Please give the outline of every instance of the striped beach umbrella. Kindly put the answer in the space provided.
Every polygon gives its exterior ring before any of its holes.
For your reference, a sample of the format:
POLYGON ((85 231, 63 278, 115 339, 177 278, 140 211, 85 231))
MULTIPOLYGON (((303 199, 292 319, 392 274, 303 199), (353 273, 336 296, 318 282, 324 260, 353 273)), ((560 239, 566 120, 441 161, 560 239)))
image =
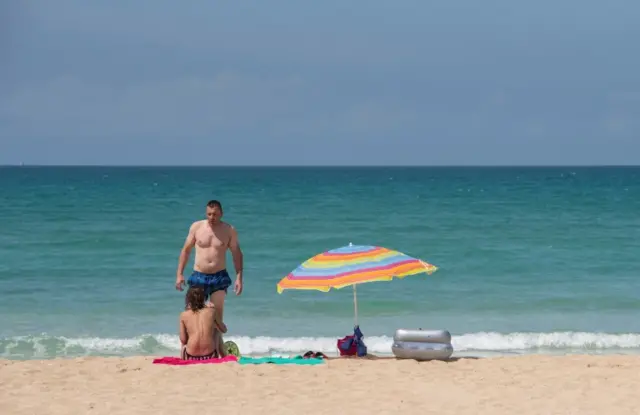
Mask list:
POLYGON ((380 281, 389 281, 395 278, 402 278, 423 273, 430 274, 436 271, 438 267, 395 250, 377 246, 357 245, 350 244, 346 246, 321 253, 305 261, 281 280, 277 285, 277 290, 279 294, 288 289, 317 290, 325 292, 349 286, 353 286, 355 319, 356 326, 358 319, 356 285, 366 283, 380 281))

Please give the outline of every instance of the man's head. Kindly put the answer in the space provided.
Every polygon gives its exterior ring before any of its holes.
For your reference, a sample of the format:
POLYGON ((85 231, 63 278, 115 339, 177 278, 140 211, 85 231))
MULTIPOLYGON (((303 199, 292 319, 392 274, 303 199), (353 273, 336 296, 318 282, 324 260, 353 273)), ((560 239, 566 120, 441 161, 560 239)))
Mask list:
POLYGON ((221 203, 217 200, 211 200, 207 203, 206 210, 206 214, 208 222, 212 225, 218 223, 223 216, 223 212, 221 203))
POLYGON ((203 288, 199 287, 193 287, 193 286, 188 289, 186 296, 187 309, 189 309, 195 312, 199 311, 205 307, 205 293, 203 288))

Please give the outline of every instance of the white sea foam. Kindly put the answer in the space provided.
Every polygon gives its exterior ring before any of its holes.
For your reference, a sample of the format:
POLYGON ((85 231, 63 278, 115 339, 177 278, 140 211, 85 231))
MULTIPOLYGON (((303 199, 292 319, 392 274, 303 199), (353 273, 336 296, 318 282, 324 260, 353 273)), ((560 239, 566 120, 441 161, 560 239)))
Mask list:
MULTIPOLYGON (((453 335, 452 342, 455 353, 465 352, 465 354, 538 353, 565 353, 640 352, 640 333, 612 334, 605 333, 573 332, 530 333, 522 332, 510 333, 479 332, 453 335)), ((46 335, 0 339, 0 357, 11 358, 46 358, 64 356, 103 355, 152 355, 175 354, 180 348, 178 336, 170 334, 149 334, 130 338, 113 338, 89 337, 77 338, 55 337, 46 335)), ((337 355, 336 338, 328 337, 263 337, 229 336, 224 339, 237 342, 242 354, 258 356, 271 355, 291 355, 303 353, 309 350, 321 351, 328 355, 337 355)), ((390 355, 393 339, 386 336, 364 337, 369 353, 380 355, 390 355)))

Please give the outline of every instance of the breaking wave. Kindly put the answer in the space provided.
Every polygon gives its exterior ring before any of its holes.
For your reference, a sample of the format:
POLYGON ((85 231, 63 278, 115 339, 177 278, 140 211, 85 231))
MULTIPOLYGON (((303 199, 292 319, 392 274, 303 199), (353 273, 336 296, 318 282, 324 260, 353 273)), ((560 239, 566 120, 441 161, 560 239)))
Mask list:
MULTIPOLYGON (((640 333, 615 334, 584 332, 560 332, 538 333, 517 332, 513 333, 479 332, 453 335, 452 344, 456 353, 472 354, 543 353, 567 353, 640 352, 640 333)), ((62 357, 95 356, 170 355, 175 355, 180 346, 178 336, 171 334, 146 334, 131 338, 116 338, 84 337, 76 338, 49 336, 44 334, 37 336, 15 337, 0 339, 0 358, 31 359, 62 357)), ((262 356, 267 355, 290 355, 302 353, 308 350, 321 351, 328 355, 337 355, 336 342, 338 338, 326 337, 263 337, 229 336, 224 339, 236 342, 244 355, 262 356)), ((390 355, 393 339, 386 336, 371 336, 364 339, 370 353, 380 355, 390 355)))

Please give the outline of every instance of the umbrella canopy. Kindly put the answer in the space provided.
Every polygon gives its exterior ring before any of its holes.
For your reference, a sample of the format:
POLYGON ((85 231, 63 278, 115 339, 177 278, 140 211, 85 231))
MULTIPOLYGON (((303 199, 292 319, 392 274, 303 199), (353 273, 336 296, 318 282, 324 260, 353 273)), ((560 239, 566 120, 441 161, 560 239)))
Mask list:
POLYGON ((332 250, 316 255, 298 266, 277 284, 278 293, 282 293, 286 289, 296 289, 317 290, 327 292, 332 288, 337 289, 353 285, 378 281, 385 281, 423 273, 431 274, 437 270, 436 266, 394 250, 377 246, 355 245, 350 245, 332 250))

